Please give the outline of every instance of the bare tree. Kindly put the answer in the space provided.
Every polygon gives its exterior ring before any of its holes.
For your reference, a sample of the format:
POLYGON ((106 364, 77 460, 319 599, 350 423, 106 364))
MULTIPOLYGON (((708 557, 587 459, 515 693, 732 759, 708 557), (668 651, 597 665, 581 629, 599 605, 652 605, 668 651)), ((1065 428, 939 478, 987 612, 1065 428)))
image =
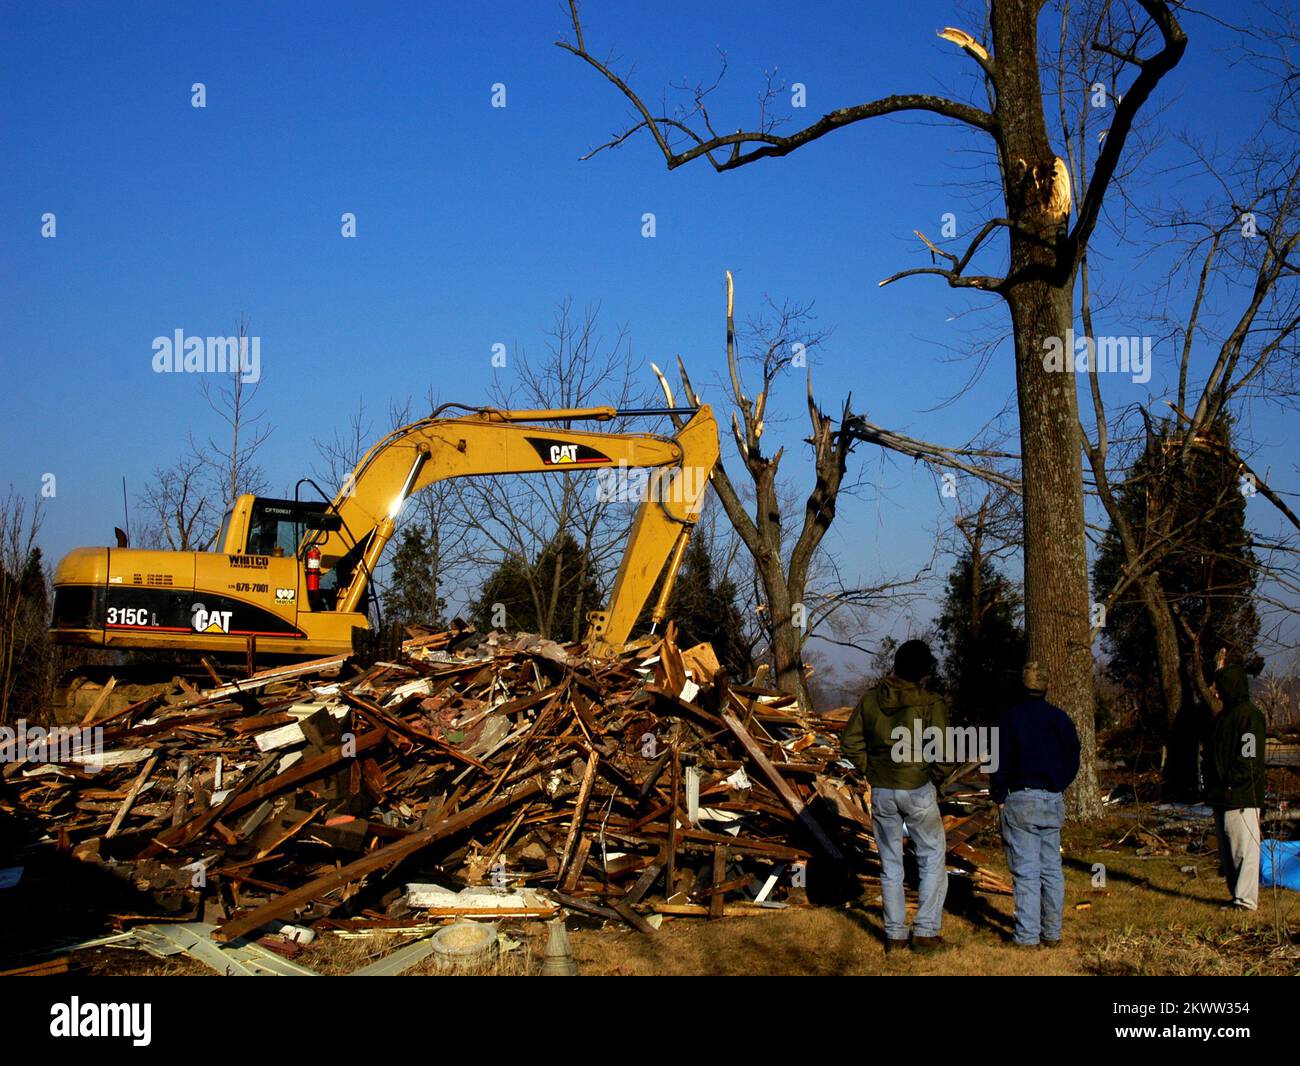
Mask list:
POLYGON ((26 501, 11 489, 0 503, 0 723, 7 723, 16 707, 26 712, 43 705, 45 681, 46 619, 45 575, 40 567, 37 541, 42 522, 39 499, 28 509, 26 501), (34 686, 38 691, 21 691, 34 686), (38 583, 40 595, 35 594, 38 583))
POLYGON ((156 468, 152 480, 139 495, 139 502, 144 510, 144 520, 137 535, 138 546, 161 548, 174 551, 206 551, 211 549, 221 520, 221 514, 215 501, 221 498, 206 476, 208 469, 201 459, 191 454, 179 458, 171 468, 156 468))
MULTIPOLYGON (((247 377, 240 360, 235 360, 233 371, 226 373, 219 384, 213 386, 205 377, 201 381, 201 389, 208 404, 226 426, 229 436, 222 438, 209 436, 206 447, 197 447, 191 441, 191 449, 207 467, 211 477, 220 490, 220 510, 224 513, 239 495, 247 493, 259 494, 265 491, 265 477, 257 459, 258 451, 272 433, 272 428, 265 420, 265 413, 254 409, 261 382, 247 377)), ((249 341, 249 320, 241 316, 237 333, 241 354, 249 341)))
POLYGON ((261 380, 246 379, 245 353, 249 342, 249 320, 241 318, 234 343, 236 355, 230 359, 231 365, 213 382, 207 375, 200 377, 200 391, 206 403, 226 429, 209 435, 201 445, 191 432, 188 451, 169 466, 155 468, 151 479, 135 500, 144 513, 135 538, 139 546, 179 551, 212 551, 223 517, 241 493, 263 494, 267 485, 256 455, 273 430, 265 421, 265 412, 252 410, 261 380))
MULTIPOLYGON (((601 603, 585 601, 583 589, 606 586, 621 557, 634 504, 600 495, 590 474, 562 472, 545 475, 466 479, 454 482, 459 513, 465 522, 481 574, 505 556, 536 563, 548 544, 558 545, 571 537, 579 552, 574 570, 558 551, 550 553, 551 571, 543 575, 533 564, 521 567, 535 615, 544 633, 562 639, 579 639, 586 612, 600 608, 601 603), (578 602, 571 618, 558 619, 557 608, 577 589, 578 602)), ((607 337, 600 326, 600 305, 587 306, 580 314, 568 298, 557 306, 542 355, 535 358, 520 350, 511 357, 512 372, 508 381, 498 378, 491 391, 492 403, 504 408, 563 409, 605 405, 621 408, 648 406, 649 391, 639 382, 630 337, 624 327, 607 337)), ((618 418, 605 425, 611 432, 646 431, 646 424, 618 418)))
POLYGON ((372 421, 366 414, 364 399, 358 397, 356 411, 349 416, 347 426, 343 429, 336 428, 328 438, 312 438, 317 457, 312 466, 312 473, 325 493, 336 493, 343 488, 348 478, 375 440, 372 421))
POLYGON ((1043 358, 1052 341, 1060 343, 1072 326, 1074 280, 1135 120, 1163 77, 1180 61, 1188 42, 1170 4, 1159 0, 1117 1, 1095 45, 1120 59, 1130 74, 1072 225, 1069 167, 1053 150, 1042 88, 1038 26, 1044 0, 1000 0, 990 5, 980 39, 953 27, 940 32, 976 65, 986 98, 980 105, 931 94, 899 94, 833 110, 798 131, 783 134, 772 107, 780 89, 768 83, 757 124, 747 129, 713 119, 708 100, 716 84, 697 86, 674 114, 651 108, 621 75, 589 50, 575 0, 570 0, 572 39, 556 43, 594 69, 630 103, 635 114, 632 124, 589 154, 619 145, 639 130, 651 135, 670 170, 703 159, 720 173, 788 154, 837 130, 883 115, 918 112, 940 115, 985 138, 998 167, 1003 214, 980 225, 963 251, 949 251, 922 237, 933 264, 897 272, 881 284, 921 274, 942 278, 949 286, 997 296, 1007 303, 1014 339, 1022 457, 1026 613, 1030 654, 1052 673, 1056 698, 1075 720, 1084 750, 1081 772, 1068 797, 1075 816, 1096 817, 1101 809, 1094 764, 1092 659, 1088 634, 1089 589, 1077 401, 1072 367, 1052 368, 1043 358), (1006 234, 1006 269, 1001 274, 971 272, 972 262, 995 234, 1006 234))
MULTIPOLYGON (((713 471, 713 486, 734 529, 751 554, 764 597, 764 624, 769 634, 773 672, 778 684, 797 695, 805 709, 813 708, 801 653, 809 631, 809 580, 818 549, 835 516, 837 498, 844 481, 853 438, 836 430, 834 421, 820 410, 813 397, 810 367, 807 374, 807 404, 816 477, 803 506, 803 519, 797 535, 787 532, 777 476, 785 448, 766 454, 762 438, 771 415, 767 406, 777 380, 791 367, 803 365, 826 335, 812 326, 811 308, 793 303, 769 304, 769 315, 750 321, 748 362, 755 366, 760 382, 752 399, 743 384, 742 361, 737 352, 733 280, 727 273, 726 344, 730 384, 731 430, 752 490, 752 513, 721 460, 713 471)), ((679 358, 679 368, 687 398, 694 405, 702 402, 679 358)), ((833 604, 822 604, 821 618, 833 613, 833 604)), ((854 593, 846 588, 839 602, 846 602, 854 593)), ((843 414, 847 417, 850 404, 846 401, 843 414)))
MULTIPOLYGON (((1176 345, 1178 373, 1175 399, 1166 401, 1169 414, 1132 404, 1110 423, 1095 359, 1088 375, 1094 430, 1080 429, 1095 489, 1124 553, 1125 565, 1119 579, 1105 592, 1100 617, 1131 588, 1137 591, 1154 635, 1161 693, 1169 727, 1183 706, 1189 683, 1208 706, 1219 705, 1206 673, 1210 651, 1201 647, 1208 609, 1199 618, 1189 617, 1161 586, 1160 565, 1185 545, 1197 526, 1240 506, 1240 496, 1224 496, 1190 522, 1176 523, 1194 464, 1210 461, 1237 468, 1246 486, 1268 499, 1291 526, 1300 531, 1300 521, 1283 498, 1248 461, 1226 427, 1243 424, 1238 414, 1251 399, 1295 406, 1300 297, 1297 245, 1300 241, 1300 148, 1287 133, 1295 100, 1292 79, 1280 76, 1267 118, 1243 143, 1236 156, 1223 163, 1190 138, 1183 137, 1186 176, 1206 178, 1218 192, 1203 204, 1153 204, 1141 210, 1157 236, 1152 251, 1172 247, 1179 252, 1159 291, 1155 305, 1172 309, 1160 323, 1176 345), (1114 469, 1131 473, 1138 455, 1156 455, 1155 470, 1145 476, 1146 505, 1140 527, 1124 512, 1114 487, 1114 469), (1115 439, 1128 446, 1116 455, 1115 439), (1125 426, 1140 418, 1136 432, 1125 426)), ((1072 163, 1077 183, 1085 181, 1094 131, 1090 108, 1082 105, 1073 117, 1072 163)), ((1085 253, 1080 262, 1080 308, 1084 335, 1096 351, 1094 276, 1085 253)), ((1081 45, 1076 44, 1077 79, 1086 84, 1103 75, 1086 67, 1081 45)), ((1274 36, 1276 55, 1287 56, 1285 34, 1274 36)), ((1200 599, 1212 603, 1216 590, 1207 587, 1200 599)), ((1288 564, 1270 570, 1285 581, 1288 564)))

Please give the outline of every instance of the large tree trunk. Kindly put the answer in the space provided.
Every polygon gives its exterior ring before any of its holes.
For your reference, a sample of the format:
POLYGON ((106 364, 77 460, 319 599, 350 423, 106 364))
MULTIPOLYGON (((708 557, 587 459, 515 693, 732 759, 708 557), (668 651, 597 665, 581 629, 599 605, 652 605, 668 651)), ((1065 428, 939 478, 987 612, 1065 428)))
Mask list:
POLYGON ((1001 133, 999 152, 1008 217, 1012 222, 1009 272, 1002 293, 1012 312, 1022 456, 1025 604, 1028 655, 1049 673, 1050 697, 1072 717, 1082 747, 1080 771, 1066 798, 1070 815, 1086 820, 1101 815, 1101 804, 1095 768, 1095 709, 1081 447, 1072 344, 1074 270, 1062 245, 1069 225, 1070 205, 1052 201, 1051 191, 1057 158, 1047 134, 1038 62, 1037 19, 1042 0, 999 0, 990 10, 1000 74, 995 112, 1001 133), (1064 346, 1064 367, 1050 370, 1043 364, 1049 342, 1064 346))
POLYGON ((1006 296, 1011 309, 1015 341, 1022 458, 1025 602, 1028 656, 1048 672, 1051 699, 1071 715, 1082 746, 1080 773, 1066 795, 1070 815, 1085 819, 1100 816, 1101 804, 1095 768, 1095 708, 1089 626, 1090 603, 1075 373, 1050 371, 1044 368, 1045 341, 1055 337, 1063 344, 1072 323, 1071 290, 1033 279, 1008 288, 1006 296))
POLYGON ((773 665, 777 689, 797 695, 802 710, 812 712, 812 702, 803 663, 801 647, 802 635, 799 629, 791 623, 792 607, 789 592, 782 576, 771 582, 763 582, 770 587, 769 606, 771 612, 773 665))
POLYGON ((1159 675, 1158 680, 1165 709, 1167 731, 1172 730, 1175 719, 1181 710, 1183 701, 1182 658, 1175 622, 1167 600, 1156 575, 1147 575, 1138 581, 1148 618, 1153 630, 1159 675))

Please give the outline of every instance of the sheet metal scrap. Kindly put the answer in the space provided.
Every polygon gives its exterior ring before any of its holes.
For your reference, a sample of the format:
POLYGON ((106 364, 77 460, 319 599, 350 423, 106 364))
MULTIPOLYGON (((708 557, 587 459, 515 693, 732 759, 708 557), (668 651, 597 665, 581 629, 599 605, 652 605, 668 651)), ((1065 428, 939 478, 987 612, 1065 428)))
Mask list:
MULTIPOLYGON (((175 916, 215 921, 214 940, 233 942, 279 919, 377 925, 433 915, 443 922, 482 909, 481 891, 462 908, 450 894, 474 886, 504 895, 523 889, 571 911, 653 933, 659 914, 723 916, 816 900, 819 887, 842 900, 878 882, 878 867, 860 783, 837 762, 840 716, 806 716, 790 694, 730 683, 707 644, 680 650, 671 627, 663 638, 639 641, 614 660, 589 659, 580 645, 561 645, 532 636, 474 638, 437 633, 408 640, 394 659, 363 668, 354 661, 322 660, 318 672, 300 665, 220 685, 177 706, 137 703, 102 723, 105 755, 97 761, 11 763, 4 768, 0 807, 39 826, 50 846, 131 879, 175 916), (408 880, 448 888, 435 907, 399 892, 408 880)), ((982 891, 1007 892, 1009 886, 982 867, 968 841, 983 820, 978 815, 950 817, 950 868, 982 891)))

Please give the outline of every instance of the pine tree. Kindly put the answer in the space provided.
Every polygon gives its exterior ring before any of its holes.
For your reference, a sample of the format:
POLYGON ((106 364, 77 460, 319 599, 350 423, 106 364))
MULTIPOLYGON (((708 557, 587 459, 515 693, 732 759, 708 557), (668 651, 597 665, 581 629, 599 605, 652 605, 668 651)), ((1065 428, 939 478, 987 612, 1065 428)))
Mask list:
MULTIPOLYGON (((1226 440, 1231 426, 1222 423, 1194 450, 1186 466, 1181 463, 1162 426, 1150 435, 1146 448, 1118 490, 1120 508, 1142 540, 1141 547, 1161 552, 1155 564, 1159 586, 1178 619, 1196 634, 1207 670, 1212 653, 1222 646, 1251 673, 1258 673, 1263 664, 1255 649, 1260 625, 1255 606, 1256 561, 1245 521, 1246 501, 1236 467, 1214 443, 1226 440)), ((1158 672, 1153 631, 1137 588, 1131 585, 1107 611, 1101 642, 1109 657, 1107 674, 1139 697, 1139 705, 1151 723, 1163 725, 1172 709, 1164 707, 1156 680, 1158 672)), ((1113 527, 1105 534, 1092 572, 1097 600, 1102 601, 1121 578, 1127 558, 1113 527)), ((1183 674, 1184 710, 1195 698, 1192 643, 1182 623, 1178 635, 1183 674)))
MULTIPOLYGON (((1198 751, 1210 712, 1198 699, 1197 658, 1206 674, 1219 647, 1254 674, 1264 665, 1255 650, 1260 625, 1255 606, 1256 563, 1245 521, 1246 501, 1236 467, 1220 445, 1228 441, 1232 425, 1225 421, 1209 429, 1184 462, 1163 425, 1151 428, 1145 449, 1118 490, 1119 505, 1145 552, 1152 551, 1157 584, 1178 623, 1175 635, 1182 705, 1171 708, 1161 686, 1155 631, 1137 586, 1132 584, 1109 608, 1102 633, 1102 645, 1109 657, 1108 676, 1135 696, 1139 710, 1138 726, 1165 745, 1164 782, 1166 799, 1193 800, 1199 796, 1198 751)), ((1103 600, 1121 579, 1127 559, 1120 539, 1112 526, 1104 537, 1092 572, 1097 600, 1103 600)))
POLYGON ((970 552, 960 555, 948 577, 942 610, 935 624, 943 654, 942 684, 949 696, 954 721, 963 724, 993 724, 1005 708, 1021 699, 1020 678, 1026 655, 1025 635, 1018 620, 1022 603, 1014 584, 985 556, 976 567, 970 552))
POLYGON ((424 527, 411 524, 403 530, 398 546, 393 555, 391 577, 383 598, 384 611, 388 622, 409 625, 423 625, 435 629, 444 628, 443 614, 445 607, 445 600, 437 594, 433 554, 424 527))
POLYGON ((482 631, 498 628, 535 632, 552 639, 566 641, 580 639, 586 628, 586 613, 601 607, 600 590, 593 561, 568 531, 554 535, 532 563, 517 554, 507 557, 488 578, 471 608, 471 614, 477 628, 482 631))
POLYGON ((736 601, 738 591, 733 580, 726 576, 715 582, 709 538, 705 530, 698 527, 684 555, 669 601, 668 616, 676 622, 679 646, 685 648, 701 642, 710 642, 719 662, 732 680, 748 679, 754 672, 752 649, 743 636, 744 622, 736 601))

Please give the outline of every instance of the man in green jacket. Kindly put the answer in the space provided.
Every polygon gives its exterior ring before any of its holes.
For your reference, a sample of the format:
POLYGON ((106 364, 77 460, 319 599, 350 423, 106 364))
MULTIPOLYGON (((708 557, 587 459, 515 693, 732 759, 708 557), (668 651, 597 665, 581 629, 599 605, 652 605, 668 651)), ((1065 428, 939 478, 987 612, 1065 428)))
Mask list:
POLYGON ((908 640, 897 649, 893 672, 864 694, 841 736, 842 755, 865 775, 871 787, 870 807, 873 831, 881 862, 881 880, 887 952, 907 945, 903 856, 904 827, 914 845, 920 874, 919 899, 911 939, 913 951, 932 951, 942 943, 940 931, 946 888, 946 841, 936 788, 946 772, 948 710, 942 698, 921 685, 935 665, 929 648, 922 640, 908 640))
POLYGON ((1247 674, 1239 664, 1224 665, 1216 672, 1214 683, 1223 706, 1210 725, 1204 758, 1205 800, 1214 809, 1221 868, 1233 901, 1228 906, 1251 910, 1257 909, 1260 868, 1260 811, 1265 801, 1265 746, 1266 724, 1262 712, 1250 701, 1247 674))

